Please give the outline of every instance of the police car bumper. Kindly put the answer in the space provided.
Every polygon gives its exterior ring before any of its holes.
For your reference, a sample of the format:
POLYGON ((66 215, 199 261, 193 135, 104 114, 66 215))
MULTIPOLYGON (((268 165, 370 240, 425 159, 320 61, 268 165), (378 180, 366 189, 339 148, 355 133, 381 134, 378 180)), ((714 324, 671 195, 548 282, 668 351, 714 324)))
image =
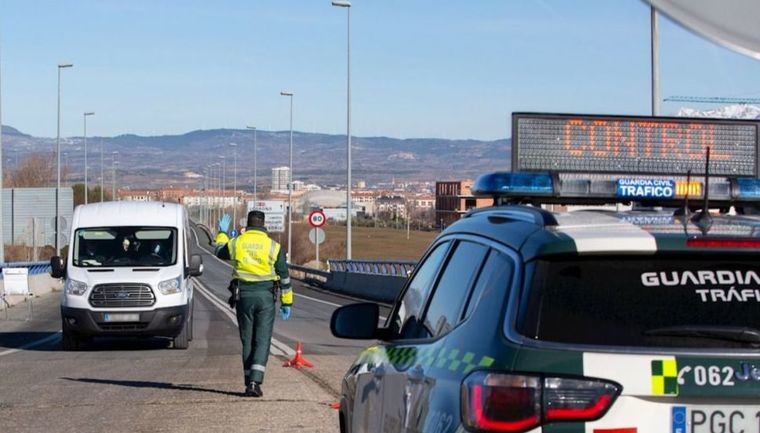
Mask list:
POLYGON ((116 311, 93 311, 85 309, 66 307, 61 307, 61 316, 68 330, 84 336, 153 336, 173 338, 180 334, 188 316, 188 306, 184 305, 145 311, 134 312, 116 311))

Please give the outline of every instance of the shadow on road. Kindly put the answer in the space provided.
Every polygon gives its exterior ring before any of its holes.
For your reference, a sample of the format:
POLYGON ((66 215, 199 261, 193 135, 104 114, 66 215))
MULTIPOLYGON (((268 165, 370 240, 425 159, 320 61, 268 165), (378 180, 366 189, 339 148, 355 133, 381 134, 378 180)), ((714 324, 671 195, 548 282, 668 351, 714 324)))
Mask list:
POLYGON ((58 341, 59 331, 50 331, 48 332, 0 332, 0 351, 7 349, 21 349, 33 351, 57 351, 59 347, 58 341))
POLYGON ((112 385, 136 388, 148 388, 187 391, 202 392, 229 396, 240 397, 244 396, 244 393, 204 388, 191 385, 179 384, 175 384, 164 382, 121 380, 98 379, 90 378, 76 378, 62 377, 63 380, 85 383, 105 385, 112 385))

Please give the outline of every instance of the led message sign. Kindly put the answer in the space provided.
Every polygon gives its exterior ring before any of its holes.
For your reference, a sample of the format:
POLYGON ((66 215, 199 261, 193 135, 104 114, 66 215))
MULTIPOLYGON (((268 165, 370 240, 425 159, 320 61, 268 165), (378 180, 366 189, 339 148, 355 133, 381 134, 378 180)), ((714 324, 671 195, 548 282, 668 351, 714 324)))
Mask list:
POLYGON ((704 174, 706 148, 711 147, 710 176, 756 177, 758 173, 758 125, 757 121, 619 116, 609 116, 515 113, 513 117, 512 160, 512 171, 545 171, 601 173, 666 174, 684 174, 691 169, 693 175, 704 174))

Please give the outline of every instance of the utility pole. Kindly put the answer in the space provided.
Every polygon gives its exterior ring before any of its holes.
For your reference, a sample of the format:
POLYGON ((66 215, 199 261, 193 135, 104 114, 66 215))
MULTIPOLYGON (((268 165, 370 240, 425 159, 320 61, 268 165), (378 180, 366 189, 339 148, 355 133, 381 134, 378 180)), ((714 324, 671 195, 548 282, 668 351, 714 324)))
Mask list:
POLYGON ((247 126, 246 128, 253 131, 253 152, 254 156, 253 173, 254 180, 253 191, 254 201, 257 201, 257 142, 257 128, 254 126, 247 126))
POLYGON ((84 204, 88 204, 88 197, 89 193, 88 186, 88 162, 87 139, 87 117, 96 114, 93 112, 86 112, 83 114, 84 126, 83 131, 84 153, 84 204))
POLYGON ((101 137, 100 144, 100 203, 104 202, 104 145, 101 137))
POLYGON ((60 234, 60 199, 61 177, 61 164, 60 137, 61 133, 60 129, 61 123, 61 117, 60 113, 61 109, 61 70, 65 68, 69 68, 73 67, 73 64, 58 64, 58 81, 57 92, 58 96, 57 101, 57 129, 56 142, 57 174, 57 179, 55 197, 55 243, 54 241, 56 255, 60 254, 59 242, 60 234))
POLYGON ((294 92, 283 92, 279 93, 283 96, 289 97, 290 101, 290 129, 289 152, 289 168, 288 191, 288 240, 287 261, 290 263, 292 259, 292 203, 293 181, 293 102, 294 92))
POLYGON ((233 194, 234 198, 233 205, 233 227, 235 230, 238 225, 238 222, 236 216, 236 211, 238 206, 237 193, 237 181, 236 177, 237 173, 237 143, 230 143, 230 146, 233 147, 233 194))
POLYGON ((347 12, 347 112, 346 116, 347 120, 347 196, 346 203, 347 217, 346 236, 347 234, 346 260, 352 260, 352 160, 351 137, 351 64, 350 60, 351 36, 351 2, 344 0, 334 0, 331 5, 338 7, 345 8, 347 12))
POLYGON ((117 158, 119 152, 117 151, 113 151, 112 154, 112 201, 117 201, 116 194, 116 167, 118 164, 117 160, 116 162, 116 156, 117 158))
POLYGON ((660 79, 659 75, 660 71, 659 58, 659 29, 657 12, 654 6, 650 6, 651 34, 651 105, 652 116, 660 116, 660 79))

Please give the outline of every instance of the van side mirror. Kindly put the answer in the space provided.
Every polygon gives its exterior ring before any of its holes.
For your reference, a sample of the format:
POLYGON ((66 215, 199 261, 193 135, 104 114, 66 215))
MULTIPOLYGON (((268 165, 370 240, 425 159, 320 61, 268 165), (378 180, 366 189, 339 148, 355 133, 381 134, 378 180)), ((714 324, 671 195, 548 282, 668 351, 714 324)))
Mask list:
POLYGON ((50 274, 52 278, 64 278, 66 274, 66 270, 64 260, 59 256, 53 256, 50 260, 50 268, 51 266, 50 274))
POLYGON ((334 311, 331 318, 330 327, 332 333, 335 337, 347 339, 373 339, 377 337, 378 333, 379 307, 376 303, 358 303, 348 305, 341 307, 334 311))
POLYGON ((194 277, 201 276, 203 272, 203 267, 202 258, 199 254, 194 254, 190 256, 190 261, 188 271, 189 276, 194 277))

